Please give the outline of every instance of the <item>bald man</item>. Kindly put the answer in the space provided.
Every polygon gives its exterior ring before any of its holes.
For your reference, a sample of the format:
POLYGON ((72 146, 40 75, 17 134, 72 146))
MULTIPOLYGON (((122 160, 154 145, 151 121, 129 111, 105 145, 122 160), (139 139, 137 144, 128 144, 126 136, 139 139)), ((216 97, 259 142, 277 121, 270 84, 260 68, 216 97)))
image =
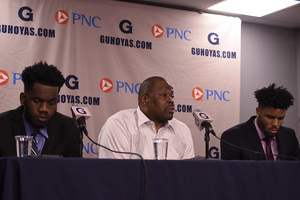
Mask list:
MULTIPOLYGON (((99 134, 98 143, 116 151, 138 153, 145 159, 154 159, 153 139, 158 138, 168 138, 168 153, 167 159, 179 160, 184 159, 188 159, 194 157, 194 148, 190 129, 182 122, 174 118, 173 117, 175 109, 174 106, 173 93, 173 89, 164 78, 156 76, 146 79, 140 86, 138 98, 138 108, 119 111, 108 119, 102 128, 99 134)), ((137 158, 136 156, 129 154, 123 154, 113 153, 100 147, 99 150, 99 158, 113 158, 128 159, 137 158)))

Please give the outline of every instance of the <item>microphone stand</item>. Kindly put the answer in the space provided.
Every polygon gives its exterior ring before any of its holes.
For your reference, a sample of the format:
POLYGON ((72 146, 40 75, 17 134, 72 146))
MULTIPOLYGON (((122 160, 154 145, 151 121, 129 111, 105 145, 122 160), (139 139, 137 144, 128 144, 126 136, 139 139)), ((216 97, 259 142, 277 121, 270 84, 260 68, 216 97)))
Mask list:
POLYGON ((209 132, 210 134, 210 129, 206 127, 205 130, 205 158, 208 159, 209 157, 209 153, 208 155, 209 149, 209 143, 210 139, 209 132))
POLYGON ((209 153, 208 155, 209 149, 209 145, 210 137, 209 135, 210 133, 214 135, 215 137, 216 135, 210 123, 206 121, 205 121, 200 125, 204 127, 205 127, 205 139, 206 151, 205 153, 206 157, 204 158, 208 159, 209 157, 209 153))
POLYGON ((78 127, 80 131, 80 141, 81 139, 80 148, 80 152, 82 158, 83 156, 83 151, 82 153, 83 145, 83 133, 87 136, 88 136, 88 132, 87 132, 85 119, 84 117, 80 117, 77 121, 78 127))
POLYGON ((80 134, 79 132, 80 137, 79 135, 80 139, 80 156, 82 159, 83 155, 83 133, 80 127, 79 130, 80 134))

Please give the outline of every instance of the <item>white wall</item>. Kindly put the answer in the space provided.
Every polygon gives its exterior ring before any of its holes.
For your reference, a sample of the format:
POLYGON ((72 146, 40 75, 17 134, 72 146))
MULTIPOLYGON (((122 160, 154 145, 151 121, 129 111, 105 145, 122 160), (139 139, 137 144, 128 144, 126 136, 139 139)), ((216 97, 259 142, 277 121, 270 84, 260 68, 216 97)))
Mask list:
POLYGON ((241 60, 241 111, 240 116, 241 122, 248 120, 251 115, 255 115, 255 110, 257 103, 253 93, 257 89, 267 86, 274 82, 285 87, 294 95, 295 99, 294 106, 290 107, 286 115, 283 125, 293 128, 296 132, 298 138, 300 138, 298 116, 298 104, 299 100, 298 93, 298 88, 299 82, 297 79, 297 67, 300 72, 300 66, 299 62, 300 58, 300 31, 297 32, 293 29, 281 28, 270 26, 247 23, 242 23, 241 60))
MULTIPOLYGON (((296 34, 296 47, 297 47, 296 51, 297 67, 297 90, 298 94, 297 99, 298 97, 297 102, 299 102, 300 100, 300 78, 299 80, 300 74, 300 29, 297 29, 296 34)), ((298 138, 300 138, 299 135, 300 137, 300 119, 299 115, 300 111, 300 106, 298 106, 298 117, 297 115, 298 119, 298 138)))

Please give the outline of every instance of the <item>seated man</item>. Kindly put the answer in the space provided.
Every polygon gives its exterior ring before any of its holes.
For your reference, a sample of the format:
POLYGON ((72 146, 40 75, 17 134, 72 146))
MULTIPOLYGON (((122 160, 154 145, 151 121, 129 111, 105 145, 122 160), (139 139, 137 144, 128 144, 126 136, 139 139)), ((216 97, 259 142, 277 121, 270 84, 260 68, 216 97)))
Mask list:
POLYGON ((256 98, 258 102, 258 106, 256 109, 257 116, 253 116, 246 122, 235 126, 224 132, 221 137, 225 141, 221 141, 221 159, 228 160, 293 160, 294 157, 300 159, 299 143, 297 138, 293 129, 282 126, 287 110, 293 104, 294 98, 288 90, 281 86, 277 88, 275 84, 271 84, 269 87, 258 90, 254 92, 256 98), (237 146, 228 145, 228 143, 230 143, 237 146))
MULTIPOLYGON (((167 159, 185 159, 194 157, 194 150, 192 138, 190 130, 184 123, 179 121, 173 117, 174 111, 173 91, 171 86, 161 77, 150 77, 141 84, 138 97, 138 108, 120 111, 109 118, 101 129, 98 140, 99 143, 113 150, 124 152, 131 152, 140 154, 145 159, 154 159, 153 138, 168 138, 168 148, 167 159)), ((128 154, 121 154, 113 153, 100 147, 99 150, 99 158, 120 158, 127 159, 136 158, 138 157, 128 154)))
POLYGON ((82 141, 77 127, 71 118, 57 112, 58 96, 60 89, 66 80, 58 69, 52 65, 40 62, 32 66, 26 67, 22 73, 22 80, 24 84, 24 91, 20 95, 20 100, 21 106, 14 110, 11 110, 0 114, 0 125, 1 129, 0 138, 0 157, 16 156, 16 144, 14 136, 19 135, 33 135, 37 148, 32 149, 32 155, 38 155, 42 154, 47 155, 57 155, 65 157, 82 157, 82 141))

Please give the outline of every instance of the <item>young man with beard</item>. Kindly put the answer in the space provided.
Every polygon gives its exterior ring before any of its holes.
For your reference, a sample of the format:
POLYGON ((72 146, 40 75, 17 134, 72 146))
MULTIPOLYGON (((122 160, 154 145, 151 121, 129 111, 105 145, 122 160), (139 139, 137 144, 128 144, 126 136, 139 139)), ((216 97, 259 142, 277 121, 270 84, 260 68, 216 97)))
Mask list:
MULTIPOLYGON (((147 79, 140 86, 138 98, 138 109, 133 109, 123 110, 113 115, 106 121, 99 134, 98 142, 102 145, 116 151, 138 153, 145 159, 154 159, 153 139, 158 138, 168 138, 168 148, 167 159, 186 159, 194 157, 194 150, 192 138, 190 130, 187 125, 172 117, 175 111, 175 107, 173 97, 173 89, 164 78, 155 76, 147 79)), ((123 154, 113 153, 100 147, 99 150, 99 158, 120 158, 127 159, 138 158, 130 154, 123 154)))
POLYGON ((62 114, 57 112, 58 96, 59 92, 65 81, 64 77, 56 67, 42 62, 41 62, 25 68, 22 73, 22 80, 24 84, 24 91, 20 95, 20 100, 21 106, 14 110, 11 110, 0 114, 0 125, 1 129, 0 134, 0 157, 16 156, 16 144, 14 136, 21 135, 32 135, 36 141, 37 145, 37 149, 33 151, 32 155, 56 155, 66 157, 82 157, 82 142, 79 131, 72 119, 62 114))
POLYGON ((299 143, 297 138, 293 129, 282 126, 287 110, 293 104, 294 98, 288 90, 282 86, 278 87, 274 83, 268 86, 254 92, 256 98, 258 102, 258 106, 256 109, 257 116, 253 116, 246 122, 233 127, 223 133, 221 137, 222 138, 221 145, 221 159, 228 160, 289 160, 300 159, 299 143), (228 145, 228 143, 230 143, 237 146, 228 145))

